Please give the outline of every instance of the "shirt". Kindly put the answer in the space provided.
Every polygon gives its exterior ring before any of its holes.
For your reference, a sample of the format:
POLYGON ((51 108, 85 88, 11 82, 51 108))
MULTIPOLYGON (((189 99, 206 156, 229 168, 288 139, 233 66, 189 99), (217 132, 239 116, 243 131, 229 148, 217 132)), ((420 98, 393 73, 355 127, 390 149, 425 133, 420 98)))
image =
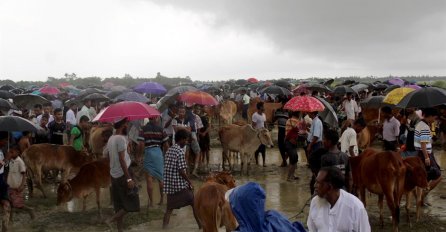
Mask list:
POLYGON ((50 139, 50 143, 53 144, 63 145, 64 144, 63 137, 66 126, 64 122, 58 123, 56 121, 52 121, 48 126, 50 139))
POLYGON ((357 135, 356 131, 353 128, 349 127, 343 132, 340 139, 341 143, 341 151, 349 155, 350 156, 349 148, 352 146, 353 146, 353 151, 355 156, 357 156, 359 152, 358 153, 357 135))
POLYGON ((145 147, 160 146, 165 142, 168 140, 168 136, 164 133, 162 128, 156 125, 149 123, 148 124, 143 127, 142 126, 138 140, 144 142, 145 147))
POLYGON ((261 115, 257 112, 255 112, 252 116, 252 122, 256 123, 255 124, 255 129, 260 129, 265 127, 266 116, 263 112, 261 115))
MULTIPOLYGON (((40 125, 41 117, 42 119, 43 114, 42 114, 38 116, 37 115, 36 121, 37 123, 35 124, 40 125)), ((54 117, 53 115, 49 115, 49 117, 48 122, 46 126, 48 126, 50 122, 54 121, 54 117)))
POLYGON ((76 117, 73 110, 71 109, 69 109, 66 114, 66 123, 70 123, 71 126, 73 126, 77 125, 76 117))
POLYGON ((421 121, 416 124, 415 128, 414 141, 415 150, 421 151, 421 143, 426 143, 426 149, 429 154, 433 153, 432 152, 432 136, 431 131, 429 126, 426 122, 422 121, 421 121))
POLYGON ((162 116, 162 123, 164 134, 165 132, 168 136, 172 136, 174 134, 174 130, 172 125, 173 121, 173 119, 169 116, 168 111, 167 109, 164 114, 162 116), (172 119, 169 126, 166 127, 167 122, 172 119))
POLYGON ((127 148, 128 142, 125 136, 121 135, 114 135, 109 138, 109 139, 105 150, 104 148, 104 153, 108 153, 110 161, 110 175, 114 178, 118 178, 123 176, 124 172, 121 167, 119 159, 119 152, 124 152, 125 153, 124 158, 126 165, 127 169, 130 166, 131 162, 130 157, 127 151, 127 148))
POLYGON ((351 119, 354 120, 355 118, 355 113, 359 112, 359 110, 357 104, 355 100, 351 99, 349 102, 349 100, 345 100, 343 103, 344 110, 346 114, 347 118, 347 119, 351 119))
POLYGON ((394 117, 393 117, 388 120, 384 120, 383 125, 383 140, 388 141, 396 141, 398 136, 399 136, 400 130, 400 122, 394 117))
POLYGON ((323 129, 323 125, 320 119, 316 116, 313 120, 311 124, 310 131, 307 138, 307 141, 310 142, 313 140, 313 137, 318 137, 318 142, 322 142, 323 129))
POLYGON ((7 182, 10 188, 14 188, 15 189, 20 187, 22 183, 26 169, 26 167, 24 162, 19 156, 15 159, 11 159, 9 162, 9 171, 8 175, 7 182))
MULTIPOLYGON (((2 150, 0 148, 0 160, 3 161, 4 161, 4 155, 2 150)), ((4 172, 4 167, 3 165, 0 169, 0 174, 3 174, 4 172)))
POLYGON ((251 103, 250 102, 250 97, 246 94, 244 94, 242 100, 244 105, 251 103))
POLYGON ((331 208, 329 202, 319 196, 315 196, 311 201, 309 214, 307 224, 309 232, 336 232, 340 231, 357 232, 370 232, 371 229, 366 209, 361 201, 353 195, 341 189, 339 198, 333 207, 331 208))
POLYGON ((325 154, 321 156, 321 167, 335 167, 341 170, 341 171, 345 176, 345 177, 349 176, 350 172, 349 157, 346 153, 342 152, 334 153, 330 152, 326 152, 325 154))
POLYGON ((177 144, 176 144, 171 147, 167 151, 165 156, 164 171, 164 184, 163 193, 168 194, 174 194, 188 187, 187 181, 180 175, 180 171, 186 169, 187 165, 185 159, 185 153, 183 149, 177 144))
POLYGON ((72 128, 70 133, 73 137, 74 135, 73 145, 72 143, 73 148, 77 151, 79 151, 83 150, 84 146, 83 141, 83 136, 81 131, 77 126, 72 128))
POLYGON ((90 117, 89 108, 84 105, 79 112, 78 112, 76 116, 76 120, 77 124, 79 124, 80 118, 84 115, 88 117, 88 118, 90 122, 92 118, 90 117))

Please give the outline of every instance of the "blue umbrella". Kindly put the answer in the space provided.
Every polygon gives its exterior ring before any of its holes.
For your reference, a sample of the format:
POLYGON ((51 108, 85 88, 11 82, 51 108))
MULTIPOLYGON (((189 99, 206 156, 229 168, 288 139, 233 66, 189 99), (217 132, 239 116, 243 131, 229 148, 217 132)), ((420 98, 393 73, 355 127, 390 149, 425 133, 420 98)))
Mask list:
POLYGON ((116 97, 115 99, 119 101, 133 101, 146 103, 150 101, 149 99, 142 95, 138 93, 134 92, 126 92, 116 97))
POLYGON ((135 87, 134 89, 135 91, 140 93, 155 94, 159 95, 163 94, 167 92, 166 88, 162 85, 158 83, 154 82, 143 82, 135 87))

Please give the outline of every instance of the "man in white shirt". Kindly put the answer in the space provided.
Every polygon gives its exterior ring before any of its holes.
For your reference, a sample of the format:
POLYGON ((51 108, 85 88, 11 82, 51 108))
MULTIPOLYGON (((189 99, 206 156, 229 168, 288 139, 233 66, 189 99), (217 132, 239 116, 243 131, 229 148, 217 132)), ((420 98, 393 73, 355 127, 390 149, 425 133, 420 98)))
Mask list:
MULTIPOLYGON (((262 102, 258 102, 256 106, 257 110, 252 116, 252 127, 257 130, 265 127, 266 117, 265 113, 264 112, 264 103, 262 102)), ((266 153, 266 146, 262 144, 261 144, 255 153, 256 164, 259 165, 258 158, 259 153, 263 154, 262 155, 263 163, 264 168, 266 165, 265 161, 266 153)))
POLYGON ((242 93, 242 105, 243 103, 242 112, 242 118, 246 120, 248 120, 248 114, 247 114, 248 112, 250 100, 250 98, 247 94, 247 92, 245 89, 242 93))
POLYGON ((42 118, 42 115, 46 114, 50 115, 49 116, 48 122, 46 126, 48 126, 48 124, 54 120, 54 116, 50 113, 52 113, 52 105, 51 103, 47 103, 43 105, 43 113, 36 117, 38 125, 40 125, 40 122, 42 118))
POLYGON ((366 126, 364 119, 360 118, 354 122, 353 126, 348 126, 348 127, 342 134, 341 139, 340 137, 341 145, 341 152, 343 152, 347 154, 351 157, 357 156, 359 153, 358 145, 357 140, 357 134, 361 132, 366 126))
POLYGON ((70 130, 73 126, 77 125, 75 111, 77 110, 77 106, 76 103, 72 103, 70 104, 70 108, 66 113, 66 119, 67 129, 70 130))
POLYGON ((348 120, 352 123, 356 118, 359 111, 358 105, 354 99, 352 99, 352 93, 347 93, 347 98, 343 101, 342 106, 344 112, 345 112, 347 119, 348 120))
POLYGON ((316 179, 315 190, 317 195, 311 201, 309 214, 307 224, 309 232, 326 231, 345 231, 366 232, 370 232, 371 229, 366 209, 361 201, 353 195, 343 190, 344 185, 344 176, 338 168, 334 167, 325 167, 320 170, 316 179))
POLYGON ((80 118, 84 115, 88 117, 89 121, 90 121, 94 118, 91 118, 90 114, 90 110, 91 102, 90 100, 86 100, 85 102, 84 100, 84 104, 80 111, 79 110, 76 116, 76 122, 79 123, 80 118))

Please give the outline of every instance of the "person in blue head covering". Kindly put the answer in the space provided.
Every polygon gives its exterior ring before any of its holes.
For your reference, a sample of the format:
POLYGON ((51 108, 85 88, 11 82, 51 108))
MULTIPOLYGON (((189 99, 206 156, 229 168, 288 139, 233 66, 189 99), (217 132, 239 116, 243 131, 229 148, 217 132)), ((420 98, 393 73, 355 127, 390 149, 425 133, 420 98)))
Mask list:
POLYGON ((269 210, 265 211, 265 191, 258 183, 250 182, 235 188, 227 192, 232 211, 240 226, 234 231, 245 232, 274 232, 278 231, 285 232, 302 232, 306 230, 303 227, 299 222, 291 223, 285 216, 274 210, 269 210))

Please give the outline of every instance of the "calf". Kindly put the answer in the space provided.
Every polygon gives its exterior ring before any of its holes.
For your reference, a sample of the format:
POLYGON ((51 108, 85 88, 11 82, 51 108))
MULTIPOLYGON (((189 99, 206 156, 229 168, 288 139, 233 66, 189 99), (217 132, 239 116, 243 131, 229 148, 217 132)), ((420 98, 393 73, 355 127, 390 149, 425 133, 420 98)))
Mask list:
POLYGON ((406 194, 406 207, 407 219, 410 226, 411 226, 410 216, 410 212, 409 212, 411 200, 411 195, 414 193, 416 197, 416 222, 418 222, 421 214, 422 198, 423 188, 428 188, 427 173, 423 161, 418 157, 407 157, 403 161, 407 169, 406 172, 404 186, 404 191, 406 194))
POLYGON ((393 227, 393 231, 398 231, 399 218, 400 214, 400 204, 401 198, 404 192, 405 179, 406 171, 406 167, 400 155, 394 152, 383 152, 377 153, 375 150, 367 149, 359 156, 350 158, 350 162, 352 170, 354 184, 360 190, 360 197, 366 207, 365 189, 379 196, 380 220, 382 227, 383 225, 383 214, 382 216, 383 201, 384 195, 392 215, 393 227))
MULTIPOLYGON (((23 158, 28 168, 28 170, 33 176, 37 186, 41 191, 45 199, 46 195, 42 185, 42 169, 50 170, 53 169, 62 170, 62 181, 65 182, 72 169, 78 169, 84 164, 92 160, 91 156, 88 156, 85 152, 81 152, 77 151, 71 146, 48 144, 34 144, 27 150, 23 154, 23 158)), ((30 191, 30 196, 32 196, 32 191, 30 191)), ((32 190, 32 187, 28 188, 32 190)))
POLYGON ((225 194, 228 189, 235 187, 235 181, 232 175, 228 172, 220 172, 215 175, 209 176, 204 184, 197 192, 195 196, 194 205, 197 215, 198 220, 202 226, 204 232, 217 232, 219 227, 225 226, 227 232, 232 231, 236 229, 236 220, 232 212, 228 201, 225 200, 225 194))
POLYGON ((65 182, 60 183, 57 190, 57 205, 70 201, 74 198, 83 198, 83 211, 87 210, 86 209, 86 200, 89 195, 94 191, 96 195, 96 202, 98 207, 99 215, 102 218, 100 203, 100 188, 104 188, 109 187, 111 181, 109 159, 107 158, 104 158, 88 163, 82 166, 80 170, 76 176, 72 179, 65 182))
POLYGON ((108 139, 113 133, 113 127, 109 126, 99 127, 100 126, 95 126, 91 128, 89 138, 89 144, 91 152, 92 155, 98 157, 102 157, 103 150, 107 143, 108 139))

